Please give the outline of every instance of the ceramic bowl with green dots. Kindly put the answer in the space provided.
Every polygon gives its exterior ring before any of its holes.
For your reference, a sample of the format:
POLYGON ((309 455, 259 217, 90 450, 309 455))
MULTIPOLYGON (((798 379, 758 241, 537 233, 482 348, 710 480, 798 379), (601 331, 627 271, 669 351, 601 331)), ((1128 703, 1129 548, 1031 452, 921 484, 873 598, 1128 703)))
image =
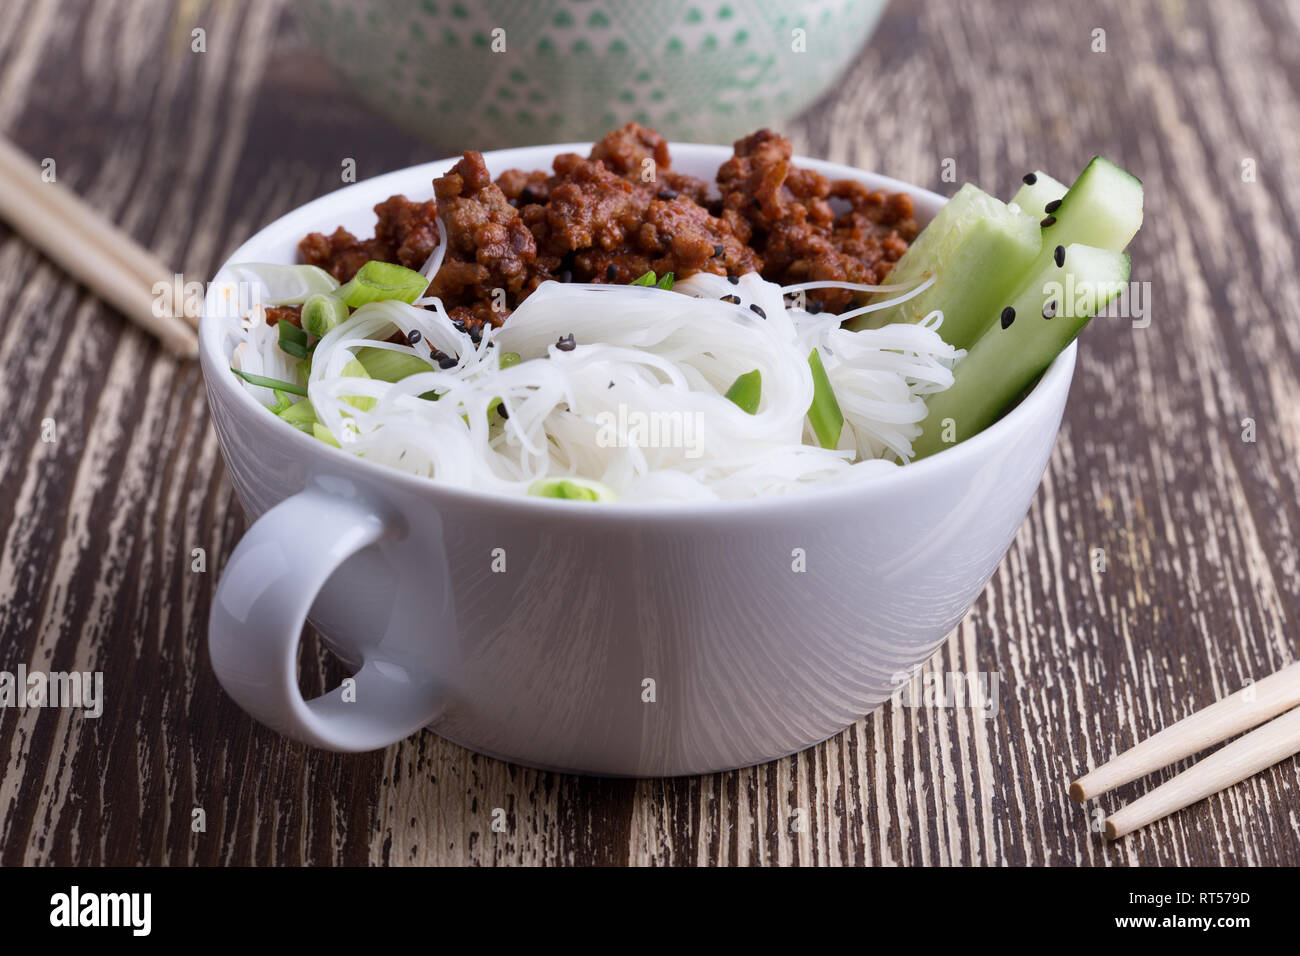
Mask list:
POLYGON ((728 142, 764 126, 777 126, 823 95, 845 71, 874 28, 887 0, 424 0, 310 0, 299 5, 299 19, 319 49, 355 93, 370 106, 428 141, 450 149, 487 149, 550 142, 592 140, 632 119, 678 141, 728 142))

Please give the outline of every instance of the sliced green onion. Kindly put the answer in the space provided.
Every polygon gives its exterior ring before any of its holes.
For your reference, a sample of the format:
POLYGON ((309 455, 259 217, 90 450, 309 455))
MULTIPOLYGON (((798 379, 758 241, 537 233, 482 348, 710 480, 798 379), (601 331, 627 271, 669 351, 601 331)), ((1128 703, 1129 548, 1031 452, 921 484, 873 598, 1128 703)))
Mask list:
POLYGON ((349 310, 342 298, 334 294, 314 294, 303 303, 301 318, 302 328, 316 338, 322 338, 336 326, 348 318, 349 310))
POLYGON ((308 356, 307 343, 307 334, 302 329, 288 321, 282 319, 277 322, 279 337, 279 347, 283 352, 296 358, 303 359, 308 356))
POLYGON ((729 388, 724 396, 750 415, 756 414, 759 405, 761 394, 761 371, 756 369, 750 372, 740 375, 729 388))
MULTIPOLYGON (((364 365, 356 359, 352 359, 342 368, 341 377, 371 378, 364 365)), ((377 399, 370 396, 343 396, 342 400, 362 411, 370 411, 377 403, 377 399)))
POLYGON ((230 371, 251 384, 272 389, 279 389, 290 394, 306 396, 307 392, 305 387, 290 382, 245 372, 232 367, 230 371))
POLYGON ((437 401, 440 399, 441 393, 435 390, 430 390, 419 394, 417 397, 424 400, 433 401, 437 401))
POLYGON ((506 369, 518 365, 521 361, 521 354, 514 352, 502 352, 499 356, 499 369, 506 369))
POLYGON ((337 291, 339 296, 350 308, 356 308, 369 302, 384 300, 398 300, 409 304, 422 295, 429 285, 429 279, 421 273, 395 264, 372 260, 365 263, 351 280, 337 291))
POLYGON ((641 286, 658 288, 664 290, 671 290, 674 283, 674 274, 671 272, 666 273, 663 277, 656 279, 656 273, 652 270, 645 273, 628 283, 633 286, 641 286))
POLYGON ((528 494, 535 496, 586 501, 613 501, 618 497, 614 491, 602 483, 574 477, 568 478, 543 478, 536 481, 529 487, 528 494))
POLYGON ((225 270, 235 283, 244 282, 256 283, 265 290, 264 305, 276 306, 302 304, 313 294, 331 292, 339 287, 338 281, 327 272, 317 266, 262 263, 235 263, 225 270))
POLYGON ((397 382, 413 374, 435 370, 431 364, 418 356, 390 349, 363 347, 357 350, 357 359, 364 367, 370 378, 392 383, 397 382))
POLYGON ((817 438, 823 448, 835 448, 838 444, 844 421, 843 415, 836 399, 818 351, 813 349, 808 359, 812 372, 814 387, 814 397, 807 414, 817 438))
POLYGON ((327 428, 318 422, 312 424, 312 434, 318 439, 337 448, 341 448, 341 445, 327 428))
POLYGON ((318 421, 313 407, 310 401, 305 399, 291 405, 279 413, 280 419, 300 430, 313 434, 313 426, 318 421))
POLYGON ((293 403, 286 392, 280 389, 274 389, 273 393, 276 399, 276 404, 270 407, 271 411, 278 416, 291 407, 293 403))

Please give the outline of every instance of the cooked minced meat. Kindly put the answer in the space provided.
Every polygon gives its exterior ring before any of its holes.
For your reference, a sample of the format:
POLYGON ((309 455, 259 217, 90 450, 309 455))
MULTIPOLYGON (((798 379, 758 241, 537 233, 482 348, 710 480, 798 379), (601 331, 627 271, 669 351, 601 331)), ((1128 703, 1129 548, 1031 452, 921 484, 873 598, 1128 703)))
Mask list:
MULTIPOLYGON (((551 172, 508 170, 493 181, 479 152, 466 152, 451 171, 434 181, 435 199, 418 203, 397 195, 374 208, 379 221, 373 238, 360 240, 340 227, 331 236, 312 232, 299 243, 301 258, 347 282, 366 260, 377 259, 419 269, 438 244, 437 216, 442 215, 449 246, 430 292, 442 299, 454 320, 472 331, 487 323, 497 325, 544 280, 627 283, 648 271, 684 278, 700 271, 733 276, 755 271, 780 284, 817 280, 880 283, 918 232, 909 195, 870 190, 853 180, 835 181, 792 164, 790 141, 766 129, 736 142, 733 156, 719 170, 715 186, 672 169, 667 142, 654 130, 631 123, 606 135, 586 157, 571 153, 555 157, 551 172)), ((809 302, 840 312, 852 298, 843 289, 809 292, 809 302)))

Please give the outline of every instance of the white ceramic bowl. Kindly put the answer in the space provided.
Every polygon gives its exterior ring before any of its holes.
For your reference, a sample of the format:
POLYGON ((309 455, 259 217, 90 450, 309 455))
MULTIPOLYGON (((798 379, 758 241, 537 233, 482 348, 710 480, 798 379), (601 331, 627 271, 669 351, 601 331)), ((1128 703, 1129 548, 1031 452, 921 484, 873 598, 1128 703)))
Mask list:
MULTIPOLYGON (((228 371, 230 349, 211 299, 200 330, 202 363, 213 420, 239 497, 253 522, 223 570, 210 617, 210 658, 223 687, 252 715, 288 736, 344 752, 384 747, 424 727, 476 751, 537 767, 596 774, 655 776, 718 771, 777 758, 833 735, 886 700, 900 679, 931 657, 989 580, 1030 506, 1057 433, 1075 362, 1073 345, 1056 360, 1026 399, 986 431, 934 456, 859 485, 796 496, 717 504, 602 504, 497 496, 392 471, 328 446, 274 419, 228 371), (333 651, 356 669, 355 683, 304 702, 296 680, 297 645, 308 615, 333 651)), ((401 170, 341 189, 277 219, 237 250, 229 261, 295 261, 296 242, 309 231, 344 226, 369 234, 373 205, 394 193, 424 198, 451 159, 401 170)), ((932 217, 943 198, 885 177, 801 158, 807 168, 914 195, 921 219, 932 217)), ((508 168, 548 168, 555 153, 588 148, 571 144, 485 154, 494 175, 508 168)), ((709 178, 731 151, 721 147, 673 144, 674 169, 709 178)))

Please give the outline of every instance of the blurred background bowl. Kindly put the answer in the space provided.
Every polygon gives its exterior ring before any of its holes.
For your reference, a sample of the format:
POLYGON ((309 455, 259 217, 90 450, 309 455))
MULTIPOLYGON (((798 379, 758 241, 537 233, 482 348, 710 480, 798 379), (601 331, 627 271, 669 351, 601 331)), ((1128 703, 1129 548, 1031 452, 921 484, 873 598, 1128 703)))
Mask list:
POLYGON ((310 0, 299 5, 299 20, 323 55, 356 95, 378 112, 430 142, 454 151, 593 139, 631 119, 653 127, 672 140, 727 143, 762 126, 778 126, 816 100, 836 82, 873 31, 888 0, 528 0, 310 0))

